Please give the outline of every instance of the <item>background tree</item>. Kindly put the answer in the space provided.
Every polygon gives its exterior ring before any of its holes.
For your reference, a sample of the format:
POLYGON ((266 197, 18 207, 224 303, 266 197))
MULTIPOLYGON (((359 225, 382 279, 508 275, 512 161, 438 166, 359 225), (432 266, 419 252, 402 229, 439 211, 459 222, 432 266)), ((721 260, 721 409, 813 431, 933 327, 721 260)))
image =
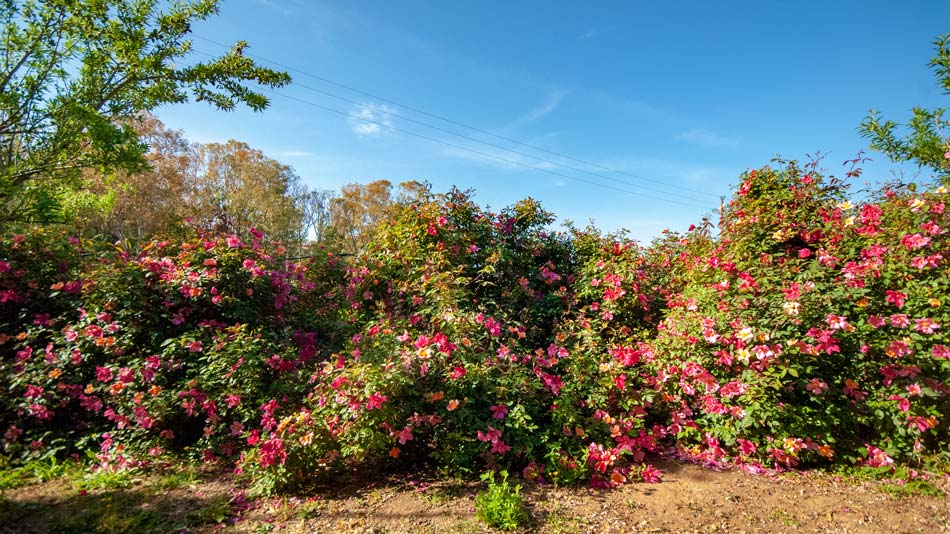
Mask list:
MULTIPOLYGON (((884 153, 894 162, 915 162, 918 166, 931 168, 940 180, 947 184, 950 179, 950 120, 944 118, 947 108, 938 108, 931 110, 915 107, 911 118, 906 125, 908 131, 902 138, 897 135, 898 123, 890 120, 882 121, 880 113, 872 109, 859 128, 861 135, 871 140, 871 148, 884 153)), ((950 34, 944 34, 935 40, 936 54, 929 64, 934 71, 938 82, 944 93, 950 95, 950 34)))
POLYGON ((318 243, 324 243, 329 240, 331 232, 331 205, 336 197, 333 191, 327 190, 311 190, 305 192, 299 199, 302 216, 302 233, 305 238, 318 243))
POLYGON ((337 236, 341 239, 345 251, 351 253, 360 252, 369 240, 373 230, 379 222, 389 214, 389 209, 392 203, 391 198, 392 184, 386 180, 379 180, 364 184, 352 183, 344 185, 341 189, 340 196, 335 199, 332 205, 333 228, 337 236))
POLYGON ((241 234, 253 226, 267 234, 269 238, 287 241, 295 241, 300 238, 303 214, 299 208, 297 198, 303 193, 299 178, 292 168, 264 155, 260 150, 253 149, 243 142, 231 140, 224 144, 213 143, 199 146, 198 150, 197 171, 186 186, 185 203, 186 216, 199 226, 207 228, 224 227, 241 234))
POLYGON ((240 53, 247 43, 240 42, 224 56, 203 63, 187 60, 192 44, 186 38, 192 24, 217 13, 217 0, 177 1, 165 11, 158 11, 158 0, 0 0, 0 219, 43 220, 58 217, 61 195, 81 181, 84 169, 137 171, 144 169, 146 148, 127 119, 164 104, 185 102, 192 98, 229 111, 241 103, 259 111, 268 105, 266 97, 244 85, 248 80, 266 87, 278 87, 290 82, 288 74, 261 67, 240 53))
POLYGON ((329 246, 354 254, 361 252, 373 238, 380 224, 395 217, 401 206, 417 201, 429 190, 428 185, 415 181, 402 182, 394 196, 391 182, 383 179, 363 184, 351 183, 343 186, 339 195, 331 199, 329 203, 330 224, 325 235, 329 246))
POLYGON ((267 233, 268 237, 285 241, 296 241, 306 237, 303 222, 305 202, 309 193, 292 169, 239 141, 231 140, 223 144, 199 144, 189 142, 181 131, 171 130, 153 116, 144 114, 132 124, 149 151, 146 155, 147 169, 138 172, 118 171, 114 173, 101 173, 87 169, 84 190, 68 194, 64 200, 64 209, 79 231, 88 235, 107 235, 124 240, 140 240, 173 230, 185 220, 202 229, 223 229, 244 235, 253 226, 267 233))
POLYGON ((67 218, 72 220, 86 233, 111 235, 118 239, 146 239, 175 227, 181 222, 186 212, 185 200, 188 184, 195 181, 195 174, 198 170, 198 146, 188 141, 182 131, 169 129, 153 115, 144 114, 134 122, 134 127, 141 140, 150 148, 146 156, 147 168, 139 172, 120 171, 106 174, 90 170, 86 170, 85 189, 66 198, 79 198, 78 207, 65 202, 67 218), (105 199, 105 203, 93 201, 91 206, 84 199, 105 199))

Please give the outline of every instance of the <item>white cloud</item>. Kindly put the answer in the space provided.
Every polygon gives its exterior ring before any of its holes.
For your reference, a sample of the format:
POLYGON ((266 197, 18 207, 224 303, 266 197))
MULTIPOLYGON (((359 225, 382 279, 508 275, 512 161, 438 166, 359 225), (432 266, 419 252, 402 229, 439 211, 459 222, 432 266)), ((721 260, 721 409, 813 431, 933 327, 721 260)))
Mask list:
POLYGON ((300 150, 278 150, 273 152, 273 157, 299 158, 310 157, 314 154, 311 152, 300 150))
POLYGON ((351 130, 356 134, 360 136, 370 136, 389 132, 393 126, 392 117, 395 110, 392 108, 383 104, 367 103, 369 104, 362 104, 350 113, 353 117, 349 119, 351 130))
POLYGON ((707 130, 697 128, 693 128, 676 136, 676 139, 704 146, 710 148, 737 148, 739 144, 738 138, 721 135, 707 130))
POLYGON ((567 90, 560 89, 549 92, 545 98, 544 102, 540 105, 517 118, 505 126, 502 130, 508 130, 534 122, 548 115, 556 110, 564 98, 571 93, 567 90))
POLYGON ((295 7, 306 7, 306 4, 295 0, 284 0, 280 1, 268 0, 255 0, 256 3, 265 7, 279 12, 286 17, 294 14, 295 10, 288 7, 287 4, 291 3, 295 5, 295 7))
POLYGON ((599 30, 594 29, 581 34, 578 37, 578 39, 583 40, 593 39, 599 36, 600 32, 599 30))
POLYGON ((524 116, 524 122, 533 122, 547 115, 556 110, 562 99, 570 93, 570 91, 564 90, 555 90, 547 95, 544 103, 540 106, 532 110, 524 116))

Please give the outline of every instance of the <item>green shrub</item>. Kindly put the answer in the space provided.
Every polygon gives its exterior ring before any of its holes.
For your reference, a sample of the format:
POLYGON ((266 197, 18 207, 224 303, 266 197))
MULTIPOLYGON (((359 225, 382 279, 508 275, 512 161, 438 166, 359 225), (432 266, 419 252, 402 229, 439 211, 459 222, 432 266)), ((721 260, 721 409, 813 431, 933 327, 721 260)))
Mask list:
POLYGON ((528 515, 521 492, 520 484, 512 486, 509 481, 507 471, 502 470, 500 474, 500 482, 496 482, 494 472, 485 473, 481 478, 489 484, 487 490, 478 494, 475 501, 477 516, 488 524, 489 526, 503 530, 514 530, 525 524, 528 519, 528 515))
POLYGON ((684 455, 706 461, 730 461, 757 471, 763 464, 781 468, 822 465, 837 461, 887 467, 896 461, 925 462, 932 456, 948 455, 947 419, 950 415, 950 351, 946 329, 950 319, 947 297, 950 291, 948 191, 941 187, 917 192, 911 188, 888 188, 856 205, 849 201, 842 184, 791 164, 779 169, 764 168, 744 174, 742 184, 725 211, 716 247, 695 256, 690 241, 708 242, 705 236, 687 235, 680 253, 668 253, 687 275, 669 297, 667 315, 652 346, 656 352, 657 385, 671 419, 667 429, 684 455))
POLYGON ((852 201, 844 185, 811 169, 784 163, 748 172, 722 215, 717 234, 707 222, 683 235, 669 234, 647 246, 591 229, 550 232, 553 216, 529 199, 496 214, 478 207, 467 193, 425 194, 382 227, 364 255, 344 262, 325 251, 299 262, 255 231, 250 244, 233 235, 193 234, 110 251, 45 233, 0 238, 0 348, 0 438, 5 454, 22 462, 88 452, 105 469, 139 468, 168 454, 213 463, 224 459, 253 481, 255 493, 293 491, 346 470, 433 466, 452 476, 471 476, 486 469, 520 472, 526 480, 611 487, 637 481, 658 482, 663 474, 648 463, 652 453, 755 470, 860 464, 888 470, 901 463, 935 471, 950 463, 950 210, 950 191, 943 187, 890 186, 852 201))

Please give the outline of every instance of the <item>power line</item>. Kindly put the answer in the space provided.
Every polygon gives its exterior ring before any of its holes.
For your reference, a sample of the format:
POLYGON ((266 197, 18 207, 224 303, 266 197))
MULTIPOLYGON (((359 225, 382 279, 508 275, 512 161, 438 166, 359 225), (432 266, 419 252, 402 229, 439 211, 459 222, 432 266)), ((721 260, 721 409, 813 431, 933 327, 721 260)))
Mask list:
MULTIPOLYGON (((581 173, 663 194, 674 195, 698 202, 706 202, 706 200, 681 194, 673 193, 652 187, 632 183, 614 178, 603 174, 590 171, 537 156, 462 134, 421 121, 416 120, 394 112, 387 112, 387 114, 398 119, 477 143, 541 162, 572 170, 581 173)), ((345 102, 364 107, 366 104, 319 89, 292 81, 293 85, 345 102)))
POLYGON ((659 197, 608 185, 546 169, 492 154, 480 151, 415 132, 410 131, 377 121, 342 111, 310 101, 268 89, 263 90, 269 93, 290 100, 311 106, 319 109, 383 128, 454 148, 514 165, 560 177, 585 183, 595 186, 660 201, 679 205, 707 210, 715 210, 715 208, 659 197))
MULTIPOLYGON (((706 200, 642 185, 634 184, 605 175, 547 159, 475 138, 392 112, 386 112, 391 116, 415 124, 477 143, 541 162, 597 177, 661 194, 675 196, 698 202, 706 202, 706 200)), ((354 100, 296 82, 292 82, 293 85, 345 102, 366 108, 365 103, 354 100)), ((195 52, 213 57, 213 55, 194 48, 195 52)))
MULTIPOLYGON (((303 99, 265 88, 265 92, 365 123, 373 124, 379 127, 419 138, 510 164, 603 188, 669 203, 706 210, 713 210, 717 209, 708 206, 679 201, 612 186, 557 172, 493 154, 476 150, 460 145, 393 126, 385 123, 342 111, 303 99)), ((652 190, 662 195, 673 196, 675 194, 634 184, 629 184, 638 187, 652 190)), ((578 170, 572 167, 524 154, 528 157, 556 165, 578 170)), ((409 120, 431 128, 441 129, 421 122, 409 120)), ((211 54, 197 50, 193 50, 201 54, 211 56, 211 54)), ((512 150, 499 147, 505 150, 512 150)))
MULTIPOLYGON (((673 187, 663 181, 642 176, 581 159, 498 134, 448 118, 358 89, 258 55, 245 52, 244 55, 269 63, 284 69, 296 72, 328 84, 390 104, 485 135, 500 139, 572 161, 613 173, 625 175, 635 179, 661 185, 665 187, 673 187)), ((639 187, 664 194, 672 193, 644 186, 550 160, 498 145, 413 119, 397 113, 390 113, 392 116, 465 139, 540 161, 627 185, 639 187)), ((291 82, 296 86, 343 101, 362 106, 366 104, 297 82, 291 82)), ((718 199, 721 196, 690 188, 680 187, 681 190, 718 199)), ((193 34, 196 38, 221 47, 231 48, 224 43, 193 34)), ((706 201, 676 193, 679 196, 700 202, 706 201)))

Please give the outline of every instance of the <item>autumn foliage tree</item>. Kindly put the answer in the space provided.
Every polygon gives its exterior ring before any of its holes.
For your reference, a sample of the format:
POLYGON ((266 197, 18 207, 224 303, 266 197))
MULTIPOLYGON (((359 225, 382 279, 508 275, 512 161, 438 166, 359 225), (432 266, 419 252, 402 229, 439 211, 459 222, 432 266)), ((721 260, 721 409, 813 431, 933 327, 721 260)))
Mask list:
POLYGON ((158 234, 173 232, 183 224, 206 230, 224 230, 246 236, 250 227, 261 230, 270 238, 293 244, 313 243, 338 252, 360 253, 383 224, 391 220, 401 208, 421 199, 428 191, 428 185, 414 181, 403 182, 395 189, 389 181, 380 180, 364 184, 352 183, 344 185, 339 191, 308 188, 292 168, 239 141, 203 144, 190 142, 181 131, 169 129, 155 116, 143 114, 130 123, 148 148, 145 168, 136 172, 121 170, 106 173, 86 169, 84 188, 71 193, 63 203, 64 212, 82 234, 109 236, 114 239, 142 241, 158 234))
POLYGON ((134 127, 141 140, 149 146, 146 156, 147 168, 138 172, 120 171, 105 173, 87 170, 83 194, 73 195, 75 199, 101 199, 96 202, 79 202, 66 206, 70 218, 85 234, 113 236, 118 239, 146 239, 174 228, 184 219, 187 206, 185 201, 190 183, 196 179, 198 150, 196 146, 187 140, 182 132, 166 128, 156 117, 146 114, 134 120, 134 127))
POLYGON ((297 198, 301 192, 300 180, 291 168, 238 141, 231 140, 224 144, 214 143, 198 146, 197 170, 188 180, 185 199, 185 215, 200 227, 209 228, 219 226, 241 232, 253 226, 266 233, 272 238, 282 240, 295 240, 299 238, 302 214, 297 204, 297 198))
POLYGON ((422 200, 429 191, 428 185, 417 181, 402 182, 394 192, 392 183, 386 180, 377 180, 365 184, 351 183, 344 185, 339 193, 328 190, 318 190, 306 191, 300 196, 304 225, 303 233, 315 242, 330 248, 352 254, 363 251, 383 223, 394 219, 401 209, 412 202, 422 200))
POLYGON ((140 138, 150 147, 146 156, 147 168, 138 172, 99 173, 87 170, 85 193, 70 198, 96 200, 89 202, 78 201, 67 207, 73 220, 87 235, 107 235, 120 239, 144 240, 173 230, 183 223, 202 229, 226 229, 245 236, 252 226, 279 240, 294 241, 301 240, 303 205, 308 193, 292 168, 239 141, 231 140, 226 143, 199 144, 188 141, 182 132, 168 129, 155 116, 144 114, 132 123, 140 138))

